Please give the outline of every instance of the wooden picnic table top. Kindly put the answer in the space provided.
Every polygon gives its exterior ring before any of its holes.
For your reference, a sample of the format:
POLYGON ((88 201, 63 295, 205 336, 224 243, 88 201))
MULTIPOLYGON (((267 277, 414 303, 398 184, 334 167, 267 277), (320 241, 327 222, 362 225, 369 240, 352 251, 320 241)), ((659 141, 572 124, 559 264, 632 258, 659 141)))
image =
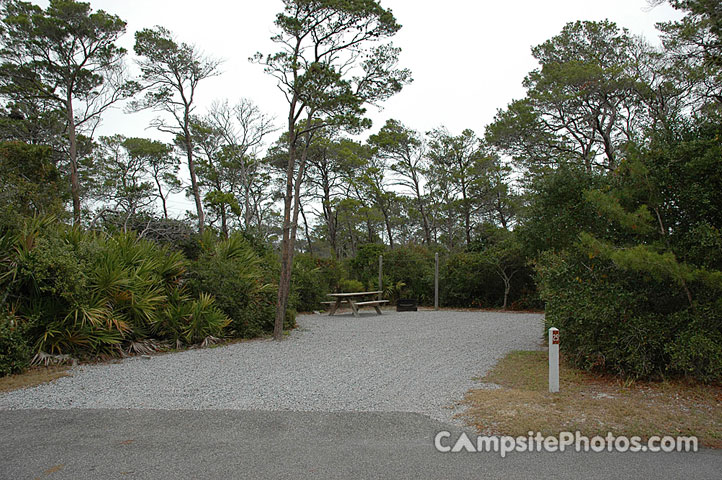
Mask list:
POLYGON ((383 292, 381 291, 371 291, 367 292, 359 292, 337 293, 330 293, 326 295, 337 298, 360 297, 371 295, 377 295, 383 292))

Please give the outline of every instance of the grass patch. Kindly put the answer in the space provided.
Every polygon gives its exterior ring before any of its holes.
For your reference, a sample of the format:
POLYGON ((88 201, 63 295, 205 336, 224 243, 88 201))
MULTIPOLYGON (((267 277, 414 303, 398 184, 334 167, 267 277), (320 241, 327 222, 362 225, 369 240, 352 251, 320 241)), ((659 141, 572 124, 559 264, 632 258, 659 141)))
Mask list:
POLYGON ((616 436, 639 436, 646 440, 653 435, 697 436, 701 446, 722 448, 722 387, 683 381, 645 382, 626 382, 614 377, 598 377, 562 364, 560 374, 560 393, 552 394, 548 392, 548 368, 547 351, 519 351, 510 353, 495 366, 481 381, 501 385, 497 390, 471 390, 462 403, 469 408, 460 416, 481 433, 520 436, 526 436, 529 431, 540 432, 544 435, 557 435, 563 431, 579 431, 585 436, 605 435, 609 432, 616 436))
POLYGON ((42 384, 47 383, 62 377, 69 376, 68 371, 70 367, 66 366, 52 366, 50 367, 35 367, 23 373, 0 377, 0 393, 2 393, 29 387, 33 387, 42 384))

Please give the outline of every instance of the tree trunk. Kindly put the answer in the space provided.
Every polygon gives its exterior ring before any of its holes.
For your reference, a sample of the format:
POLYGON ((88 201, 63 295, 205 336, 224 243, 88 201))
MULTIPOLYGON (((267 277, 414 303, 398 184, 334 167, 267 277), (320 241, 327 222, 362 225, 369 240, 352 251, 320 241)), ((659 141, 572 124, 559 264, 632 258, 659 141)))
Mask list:
POLYGON ((420 197, 418 200, 420 212, 422 217, 424 231, 425 239, 427 246, 431 246, 431 234, 427 217, 423 204, 423 202, 420 197))
POLYGON ((229 238, 229 234, 227 224, 227 219, 226 206, 223 202, 220 206, 221 210, 222 234, 223 233, 224 238, 228 239, 229 238))
POLYGON ((510 279, 504 279, 505 287, 504 294, 503 309, 505 310, 507 309, 508 297, 510 290, 510 279))
POLYGON ((347 221, 347 226, 349 230, 351 243, 351 255, 352 257, 356 257, 357 253, 357 244, 358 242, 355 233, 354 228, 350 221, 347 221))
POLYGON ((499 192, 497 192, 497 198, 496 207, 502 226, 505 230, 509 230, 508 227, 508 222, 504 213, 503 208, 501 201, 501 196, 499 192))
POLYGON ((425 241, 428 247, 431 245, 431 235, 428 221, 427 214, 425 210, 418 179, 417 179, 415 174, 412 178, 414 184, 415 192, 419 209, 422 219, 423 224, 425 241))
POLYGON ((504 292, 504 296, 503 309, 506 310, 508 302, 508 296, 510 292, 511 285, 511 281, 513 277, 518 270, 511 271, 511 274, 507 274, 507 271, 499 265, 496 266, 498 272, 503 279, 505 288, 504 292))
POLYGON ((466 187, 462 182, 462 200, 464 208, 465 231, 466 237, 466 242, 467 248, 471 243, 471 227, 470 216, 471 214, 466 192, 466 187))
POLYGON ((300 209, 300 213, 303 219, 304 223, 304 229, 307 241, 307 246, 308 252, 313 258, 313 251, 311 238, 308 225, 307 219, 304 211, 302 207, 300 209))
POLYGON ((382 211, 387 232, 389 239, 389 246, 392 250, 394 248, 393 237, 390 221, 390 216, 386 208, 381 208, 382 211))
POLYGON ((246 232, 250 227, 252 218, 252 214, 250 202, 250 198, 251 196, 250 191, 250 187, 244 185, 245 194, 244 195, 244 225, 246 232))
POLYGON ((81 220, 80 187, 77 157, 77 138, 72 99, 69 88, 66 102, 68 126, 69 152, 69 159, 71 170, 70 178, 71 182, 71 192, 73 207, 73 220, 75 225, 79 225, 81 220))
POLYGON ((291 190, 292 194, 287 200, 293 199, 292 208, 291 210, 290 201, 284 202, 284 240, 288 239, 283 249, 285 253, 285 262, 282 260, 282 268, 281 279, 283 283, 283 289, 279 284, 279 297, 282 293, 284 298, 276 305, 284 307, 280 313, 277 309, 274 327, 274 339, 279 341, 282 337, 283 329, 283 322, 288 304, 288 300, 290 293, 292 275, 293 261, 295 253, 295 245, 297 237, 298 218, 300 210, 300 190, 303 178, 305 174, 305 166, 307 153, 308 141, 306 141, 301 156, 294 185, 293 172, 297 153, 296 146, 293 147, 294 162, 290 162, 290 153, 289 156, 289 167, 287 174, 287 193, 291 190), (286 237, 286 204, 288 203, 292 217, 289 223, 290 231, 286 237))
POLYGON ((324 218, 326 222, 328 239, 334 258, 338 258, 337 235, 337 230, 335 214, 332 211, 330 197, 330 193, 328 189, 324 187, 324 197, 322 206, 323 208, 324 218))
MULTIPOLYGON (((279 282, 273 335, 275 340, 282 340, 283 328, 290 289, 290 279, 292 258, 291 253, 291 217, 293 186, 293 176, 296 158, 296 137, 291 133, 289 140, 289 157, 286 174, 286 191, 284 199, 284 207, 282 231, 281 254, 281 269, 279 282)), ((289 125, 289 130, 293 131, 293 124, 291 121, 289 125)))
POLYGON ((454 225, 452 213, 451 202, 448 200, 446 200, 447 205, 449 205, 447 213, 447 224, 448 242, 448 246, 449 250, 453 250, 454 246, 453 235, 453 225, 454 225))
POLYGON ((188 113, 186 113, 186 124, 184 127, 185 144, 192 190, 196 206, 198 221, 199 233, 203 234, 204 228, 204 215, 201 197, 196 174, 193 153, 193 147, 189 127, 189 123, 188 113))
POLYGON ((158 189, 158 195, 161 200, 163 209, 164 217, 167 221, 168 215, 166 198, 163 194, 163 190, 160 182, 158 178, 158 174, 154 174, 154 179, 156 183, 156 185, 158 189))

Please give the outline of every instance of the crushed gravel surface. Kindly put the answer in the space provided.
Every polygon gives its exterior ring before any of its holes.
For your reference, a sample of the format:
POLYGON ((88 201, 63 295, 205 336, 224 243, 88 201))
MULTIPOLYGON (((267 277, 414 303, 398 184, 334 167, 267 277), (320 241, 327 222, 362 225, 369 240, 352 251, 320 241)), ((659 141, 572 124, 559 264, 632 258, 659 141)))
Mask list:
POLYGON ((298 327, 284 341, 256 340, 214 348, 193 350, 144 358, 134 357, 115 363, 73 367, 71 375, 37 387, 0 394, 0 409, 50 408, 55 409, 89 408, 134 409, 228 409, 245 410, 413 412, 425 414, 436 420, 450 421, 456 404, 469 389, 482 386, 476 379, 481 376, 509 351, 539 348, 542 335, 543 314, 492 312, 426 311, 399 313, 386 310, 382 316, 364 312, 357 319, 349 314, 298 316, 298 327))

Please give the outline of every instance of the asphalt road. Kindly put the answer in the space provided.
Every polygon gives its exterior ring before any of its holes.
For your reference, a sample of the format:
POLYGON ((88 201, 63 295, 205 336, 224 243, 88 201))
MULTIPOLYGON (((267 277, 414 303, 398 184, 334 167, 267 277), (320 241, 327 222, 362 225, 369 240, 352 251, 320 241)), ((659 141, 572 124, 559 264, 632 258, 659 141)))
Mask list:
POLYGON ((616 453, 511 453, 505 459, 494 453, 438 453, 433 446, 433 438, 440 430, 455 431, 451 426, 414 413, 370 412, 309 412, 210 410, 74 410, 0 410, 0 478, 9 480, 32 479, 243 479, 385 478, 394 479, 536 478, 543 479, 651 478, 718 479, 722 476, 722 452, 705 450, 695 453, 620 454, 616 453))

